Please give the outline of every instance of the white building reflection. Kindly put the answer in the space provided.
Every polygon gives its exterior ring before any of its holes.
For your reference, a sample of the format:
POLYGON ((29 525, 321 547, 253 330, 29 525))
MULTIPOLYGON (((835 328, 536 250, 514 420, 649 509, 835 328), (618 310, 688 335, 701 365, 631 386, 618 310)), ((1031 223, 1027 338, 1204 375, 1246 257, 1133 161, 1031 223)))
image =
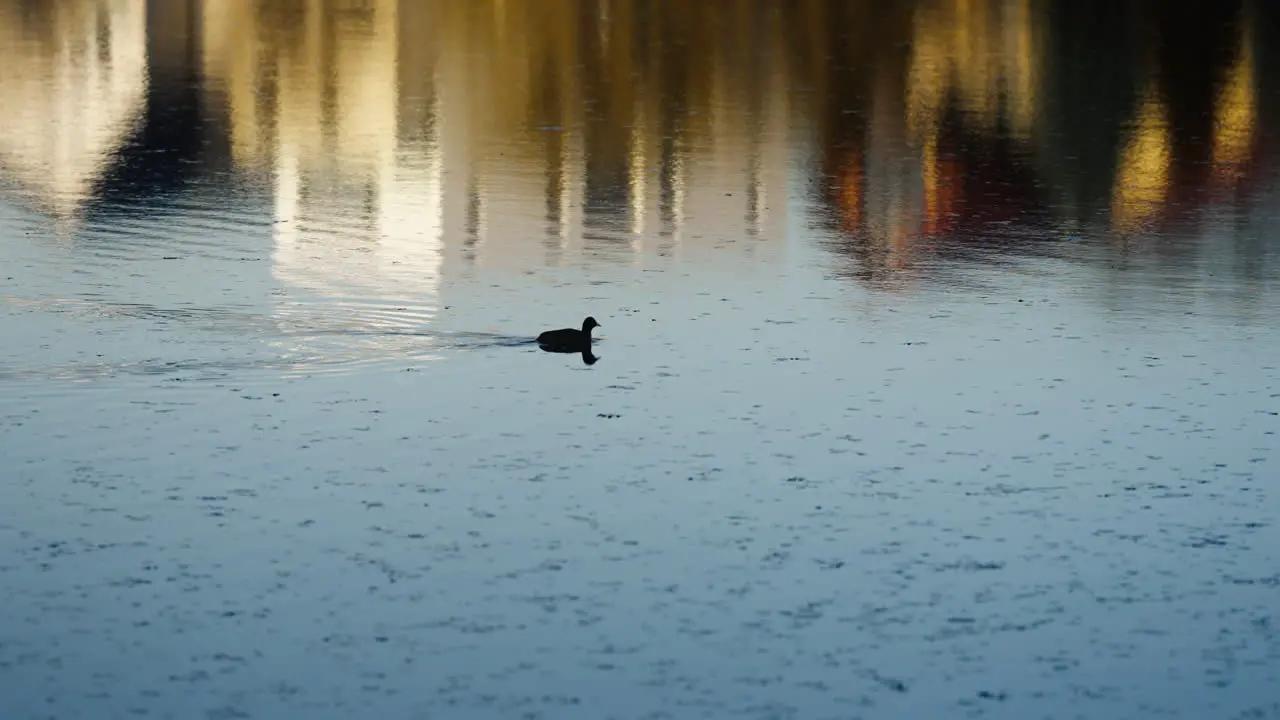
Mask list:
POLYGON ((34 4, 17 0, 0 0, 0 46, 6 55, 0 65, 0 117, 5 129, 0 135, 0 171, 15 178, 34 207, 60 218, 72 218, 79 212, 116 153, 141 117, 148 81, 146 41, 147 29, 145 0, 65 0, 55 3, 34 4))
MULTIPOLYGON (((278 13, 250 0, 204 0, 202 7, 202 61, 205 77, 225 98, 235 163, 269 172, 275 183, 274 272, 283 283, 315 292, 365 298, 424 297, 436 294, 441 274, 478 265, 518 270, 569 262, 585 253, 629 263, 713 249, 719 241, 752 238, 755 253, 784 235, 789 113, 785 62, 775 58, 763 87, 721 60, 687 118, 664 124, 661 87, 639 90, 629 81, 606 82, 600 104, 616 115, 594 124, 584 108, 584 62, 595 62, 578 43, 576 2, 554 2, 540 9, 499 4, 371 0, 356 10, 317 0, 278 13)), ((606 36, 597 49, 611 60, 632 57, 643 38, 618 17, 600 27, 606 36)), ((631 77, 637 68, 605 63, 605 71, 631 77)))
POLYGON ((232 153, 237 166, 267 171, 274 179, 273 273, 284 286, 307 293, 366 301, 410 297, 430 306, 436 293, 441 259, 443 162, 438 125, 403 127, 397 71, 401 24, 395 0, 366 3, 361 9, 346 11, 317 1, 296 6, 286 16, 268 13, 257 3, 246 0, 207 0, 202 7, 204 73, 224 94, 228 106, 232 153))

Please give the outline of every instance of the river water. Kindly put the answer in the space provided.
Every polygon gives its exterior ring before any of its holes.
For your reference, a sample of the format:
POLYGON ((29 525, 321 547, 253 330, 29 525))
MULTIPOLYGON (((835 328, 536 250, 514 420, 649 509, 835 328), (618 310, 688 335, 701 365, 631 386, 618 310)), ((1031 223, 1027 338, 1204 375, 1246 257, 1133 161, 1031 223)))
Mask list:
POLYGON ((0 1, 0 513, 0 718, 1280 718, 1280 189, 1280 15, 1265 3, 1119 4, 1031 0, 759 3, 173 0, 0 1), (534 335, 598 319, 593 357, 541 352, 534 335))

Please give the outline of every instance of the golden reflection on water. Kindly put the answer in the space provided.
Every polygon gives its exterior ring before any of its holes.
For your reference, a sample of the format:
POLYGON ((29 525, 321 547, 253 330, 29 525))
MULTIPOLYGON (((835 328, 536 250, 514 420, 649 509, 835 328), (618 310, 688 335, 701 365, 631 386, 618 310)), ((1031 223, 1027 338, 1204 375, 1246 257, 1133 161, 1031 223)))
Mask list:
MULTIPOLYGON (((337 291, 363 274, 421 285, 448 266, 558 264, 586 252, 628 263, 707 253, 724 239, 752 238, 749 252, 773 253, 800 209, 827 216, 864 265, 889 271, 910 267, 922 253, 993 218, 1017 218, 1029 204, 1048 204, 1028 179, 1061 177, 1044 148, 1058 142, 1043 120, 1062 107, 1048 80, 1073 71, 1056 56, 1048 4, 1022 0, 918 0, 884 4, 714 2, 369 0, 357 3, 334 0, 150 0, 0 1, 0 40, 9 51, 0 71, 0 168, 54 216, 73 216, 94 199, 94 189, 145 117, 145 98, 160 89, 154 67, 190 65, 207 113, 220 117, 231 168, 272 178, 276 272, 288 281, 337 291), (820 189, 814 198, 794 194, 806 181, 820 189), (176 33, 170 15, 191 25, 176 33)), ((1123 234, 1160 223, 1179 180, 1177 132, 1166 105, 1171 88, 1141 71, 1126 109, 1101 108, 1123 127, 1112 167, 1081 170, 1110 174, 1110 227, 1123 234)), ((1234 188, 1256 164, 1259 111, 1253 15, 1245 12, 1234 57, 1212 102, 1211 177, 1234 188)))
POLYGON ((1024 140, 1029 139, 1035 117, 1041 45, 1036 42, 1032 0, 1005 0, 1001 2, 975 2, 971 0, 920 3, 911 37, 908 124, 923 143, 936 136, 948 100, 954 96, 967 120, 983 132, 996 132, 1002 116, 1006 114, 1012 136, 1024 140))
POLYGON ((1238 53, 1216 98, 1212 144, 1212 155, 1215 177, 1222 185, 1233 186, 1243 179, 1246 166, 1254 150, 1254 135, 1257 123, 1257 88, 1255 50, 1248 34, 1254 29, 1252 21, 1242 24, 1238 53))
POLYGON ((0 5, 0 47, 5 51, 0 67, 0 170, 23 183, 37 206, 57 216, 68 215, 89 199, 93 187, 139 120, 148 83, 145 50, 147 31, 144 0, 65 0, 58 2, 36 3, 8 0, 0 5))
POLYGON ((1162 213, 1170 182, 1170 166, 1172 158, 1172 134, 1165 105, 1155 88, 1149 88, 1140 101, 1119 163, 1112 207, 1112 222, 1114 227, 1123 231, 1138 231, 1147 227, 1162 213))
POLYGON ((347 8, 332 4, 265 4, 244 0, 221 0, 201 4, 201 66, 208 84, 225 92, 233 158, 239 167, 271 169, 275 181, 275 272, 281 280, 317 291, 394 295, 400 291, 430 292, 439 266, 441 159, 435 128, 416 129, 401 122, 398 2, 384 0, 347 8))

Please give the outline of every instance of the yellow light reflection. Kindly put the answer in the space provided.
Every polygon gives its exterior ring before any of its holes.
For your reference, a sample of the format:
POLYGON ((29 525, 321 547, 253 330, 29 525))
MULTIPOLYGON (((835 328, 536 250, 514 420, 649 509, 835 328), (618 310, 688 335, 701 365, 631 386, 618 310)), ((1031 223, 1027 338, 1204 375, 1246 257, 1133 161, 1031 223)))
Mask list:
POLYGON ((995 131, 1003 110, 1009 124, 1009 131, 1015 138, 1028 139, 1033 125, 1039 83, 1037 50, 1033 33, 1034 22, 1031 0, 935 0, 921 3, 915 15, 909 69, 910 84, 907 123, 917 138, 936 127, 939 113, 948 97, 953 95, 967 120, 984 133, 995 131))
POLYGON ((641 110, 636 113, 629 142, 630 150, 628 157, 628 188, 630 196, 631 226, 630 230, 634 238, 638 240, 644 235, 646 227, 645 219, 649 212, 649 173, 651 165, 648 155, 647 140, 646 114, 641 110))
POLYGON ((1254 130, 1257 120, 1257 98, 1256 75, 1253 44, 1250 40, 1252 24, 1250 15, 1242 28, 1238 56, 1217 96, 1215 103, 1215 119, 1212 140, 1212 153, 1215 181, 1230 185, 1237 183, 1242 177, 1253 150, 1254 130))
POLYGON ((1172 139, 1166 108, 1153 85, 1144 94, 1138 106, 1128 139, 1121 153, 1112 199, 1111 218, 1112 228, 1123 231, 1136 231, 1147 227, 1155 221, 1162 212, 1169 189, 1172 157, 1172 139))
MULTIPOLYGON (((901 92, 907 139, 916 152, 918 175, 923 197, 919 204, 899 193, 902 217, 889 225, 885 241, 892 250, 888 267, 907 266, 922 237, 944 234, 954 227, 962 211, 963 163, 940 150, 945 114, 950 108, 958 111, 963 130, 988 137, 1005 134, 1024 144, 1031 143, 1039 98, 1041 51, 1035 41, 1035 17, 1030 0, 921 0, 913 17, 905 86, 901 92), (919 219, 912 230, 906 216, 919 219)), ((872 145, 898 141, 882 128, 870 138, 872 145)), ((894 103, 895 91, 877 93, 877 103, 894 103)), ((873 198, 884 193, 869 187, 866 192, 873 198)))

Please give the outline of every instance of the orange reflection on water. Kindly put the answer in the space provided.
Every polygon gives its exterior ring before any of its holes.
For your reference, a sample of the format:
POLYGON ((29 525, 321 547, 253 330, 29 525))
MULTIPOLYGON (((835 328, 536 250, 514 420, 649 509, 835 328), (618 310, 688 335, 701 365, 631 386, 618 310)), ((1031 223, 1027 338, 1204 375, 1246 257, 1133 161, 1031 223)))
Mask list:
POLYGON ((922 158, 924 191, 925 195, 922 230, 923 234, 933 236, 942 235, 954 228, 963 201, 962 192, 964 177, 964 167, 953 155, 941 156, 938 151, 937 138, 930 138, 925 145, 922 158))

